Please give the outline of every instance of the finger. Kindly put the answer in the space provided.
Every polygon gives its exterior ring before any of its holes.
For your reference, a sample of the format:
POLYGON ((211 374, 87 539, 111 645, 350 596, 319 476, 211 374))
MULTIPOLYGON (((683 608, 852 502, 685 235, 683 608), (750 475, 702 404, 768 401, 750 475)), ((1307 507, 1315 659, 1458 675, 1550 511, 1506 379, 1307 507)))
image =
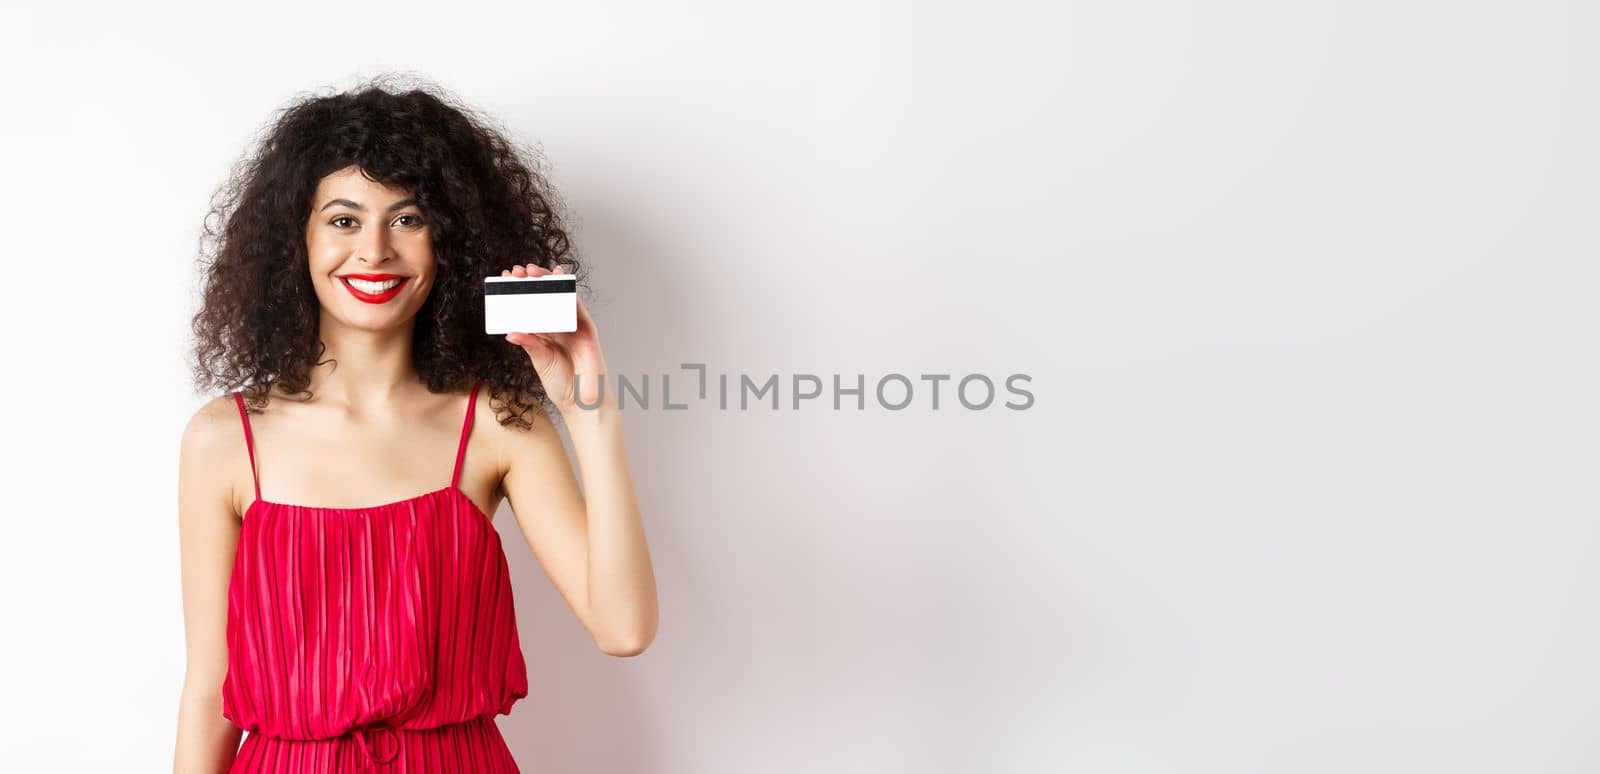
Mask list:
POLYGON ((517 338, 525 352, 529 357, 536 373, 542 381, 548 378, 552 368, 564 357, 560 349, 538 334, 516 333, 517 338))
POLYGON ((524 265, 517 265, 511 268, 511 272, 512 276, 522 277, 527 275, 524 265))
POLYGON ((552 347, 551 343, 541 335, 521 332, 514 332, 505 335, 507 340, 525 349, 530 355, 547 353, 552 347))
POLYGON ((505 269, 501 271, 501 276, 511 276, 511 272, 509 269, 505 269))

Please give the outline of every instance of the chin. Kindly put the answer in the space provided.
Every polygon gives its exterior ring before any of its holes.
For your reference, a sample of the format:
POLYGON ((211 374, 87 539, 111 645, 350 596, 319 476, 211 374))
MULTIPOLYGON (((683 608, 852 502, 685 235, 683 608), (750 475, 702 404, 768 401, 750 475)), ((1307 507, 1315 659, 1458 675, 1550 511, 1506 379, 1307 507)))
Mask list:
POLYGON ((352 321, 341 320, 342 324, 351 329, 374 333, 380 333, 388 331, 398 331, 406 329, 411 320, 410 316, 402 318, 373 321, 358 320, 352 321))
POLYGON ((352 300, 340 299, 333 304, 323 303, 323 317, 327 321, 348 329, 375 332, 404 329, 412 322, 417 308, 398 309, 351 308, 365 305, 352 300))

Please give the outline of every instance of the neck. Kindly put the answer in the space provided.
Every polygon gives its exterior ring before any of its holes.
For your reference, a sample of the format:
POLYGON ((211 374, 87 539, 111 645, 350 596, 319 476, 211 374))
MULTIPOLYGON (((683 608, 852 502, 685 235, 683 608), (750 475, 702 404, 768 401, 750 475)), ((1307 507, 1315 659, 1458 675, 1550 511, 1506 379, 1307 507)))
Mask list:
POLYGON ((420 383, 412 355, 414 320, 408 319, 403 326, 377 331, 351 328, 323 314, 318 335, 326 348, 310 373, 310 388, 318 398, 331 400, 353 406, 385 404, 413 389, 420 383))

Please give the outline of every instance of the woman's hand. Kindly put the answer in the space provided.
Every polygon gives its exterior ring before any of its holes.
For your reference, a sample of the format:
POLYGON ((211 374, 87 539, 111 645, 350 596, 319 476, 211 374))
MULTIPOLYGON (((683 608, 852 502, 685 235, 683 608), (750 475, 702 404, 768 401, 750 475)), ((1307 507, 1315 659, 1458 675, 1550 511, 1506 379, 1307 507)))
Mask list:
MULTIPOLYGON (((577 328, 575 332, 533 333, 514 332, 505 335, 507 340, 522 347, 527 354, 546 393, 565 418, 579 410, 573 388, 575 378, 581 387, 583 405, 592 408, 598 403, 605 367, 595 324, 579 298, 577 302, 577 328)), ((525 277, 556 273, 530 262, 502 271, 502 276, 525 277)))

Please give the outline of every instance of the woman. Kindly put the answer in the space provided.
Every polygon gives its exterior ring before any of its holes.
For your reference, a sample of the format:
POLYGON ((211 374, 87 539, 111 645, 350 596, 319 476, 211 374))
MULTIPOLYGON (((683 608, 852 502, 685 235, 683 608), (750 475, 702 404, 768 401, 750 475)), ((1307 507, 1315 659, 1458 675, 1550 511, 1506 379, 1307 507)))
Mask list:
POLYGON ((202 304, 194 319, 196 385, 226 393, 199 408, 185 428, 180 455, 180 533, 187 667, 179 715, 174 769, 179 772, 518 771, 494 721, 528 691, 504 554, 491 518, 504 496, 538 561, 600 649, 617 657, 638 654, 653 638, 657 623, 656 589, 613 396, 601 387, 605 367, 594 323, 580 301, 576 333, 487 335, 483 331, 483 276, 538 276, 560 265, 581 276, 552 190, 523 153, 476 114, 430 88, 397 93, 371 85, 358 91, 303 100, 278 115, 254 156, 236 168, 208 219, 202 304), (547 408, 566 424, 583 478, 581 492, 547 408))

